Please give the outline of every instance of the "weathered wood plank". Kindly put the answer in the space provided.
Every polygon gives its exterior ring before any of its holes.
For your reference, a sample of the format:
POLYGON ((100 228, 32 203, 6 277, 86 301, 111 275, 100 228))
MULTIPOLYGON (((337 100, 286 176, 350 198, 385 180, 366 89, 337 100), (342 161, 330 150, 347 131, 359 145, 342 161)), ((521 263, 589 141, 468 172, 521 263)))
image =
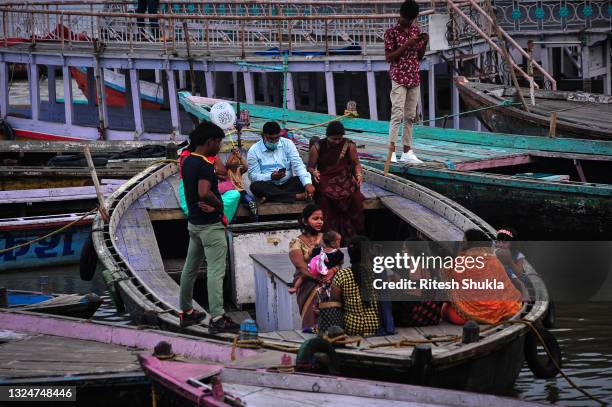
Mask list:
POLYGON ((380 198, 384 206, 385 206, 402 219, 416 228, 434 241, 461 241, 463 234, 461 229, 440 215, 414 201, 396 195, 394 196, 388 196, 380 198))
MULTIPOLYGON (((117 230, 117 235, 122 237, 123 241, 117 241, 116 245, 122 245, 120 250, 128 259, 134 275, 149 291, 154 293, 162 301, 175 309, 179 309, 179 287, 165 271, 163 261, 160 255, 152 224, 147 212, 137 201, 130 206, 122 218, 117 230)), ((194 304, 197 308, 201 308, 198 304, 194 304)))
POLYGON ((305 339, 299 334, 297 333, 293 330, 288 330, 286 331, 277 331, 277 335, 278 333, 285 341, 292 342, 302 343, 305 339))
POLYGON ((59 141, 29 140, 25 141, 19 140, 7 141, 9 140, 0 140, 0 152, 25 153, 31 152, 34 153, 82 153, 85 143, 89 146, 92 153, 115 153, 146 146, 163 145, 167 143, 162 141, 126 141, 122 140, 102 141, 59 141))
MULTIPOLYGON (((94 186, 84 186, 82 187, 50 188, 34 189, 18 190, 0 191, 0 204, 8 204, 30 202, 65 201, 72 200, 94 199, 97 198, 94 186)), ((108 184, 102 186, 102 191, 104 195, 108 196, 120 186, 116 184, 108 184)))
POLYGON ((65 376, 69 374, 86 374, 126 372, 139 372, 140 368, 135 351, 119 346, 89 341, 45 335, 40 335, 0 345, 0 378, 8 379, 20 377, 51 376, 65 376))
POLYGON ((174 209, 178 208, 178 202, 175 195, 174 191, 172 187, 168 182, 164 180, 148 191, 147 193, 151 201, 152 205, 150 208, 168 209, 174 209))

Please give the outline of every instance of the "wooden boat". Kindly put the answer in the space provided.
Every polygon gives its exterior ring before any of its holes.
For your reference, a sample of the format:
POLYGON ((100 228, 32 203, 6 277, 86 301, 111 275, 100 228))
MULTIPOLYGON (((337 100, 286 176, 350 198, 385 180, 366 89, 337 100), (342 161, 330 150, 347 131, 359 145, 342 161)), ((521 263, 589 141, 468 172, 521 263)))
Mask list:
POLYGON ((29 311, 0 308, 0 329, 24 333, 46 335, 95 342, 148 351, 153 351, 157 344, 164 341, 171 344, 173 354, 187 358, 203 360, 218 364, 226 364, 232 360, 232 353, 237 361, 269 354, 274 356, 275 360, 280 360, 281 352, 260 349, 232 348, 231 344, 213 339, 204 340, 200 337, 178 333, 162 331, 143 324, 138 326, 121 324, 54 315, 42 315, 29 311))
POLYGON ((54 315, 58 315, 79 318, 91 318, 103 301, 95 294, 80 295, 76 294, 45 294, 40 292, 0 289, 0 296, 6 295, 4 307, 13 310, 21 310, 54 315))
MULTIPOLYGON (((417 155, 425 163, 411 166, 397 164, 391 165, 391 172, 430 188, 463 205, 497 227, 506 226, 510 223, 524 235, 534 240, 547 240, 551 237, 571 239, 579 235, 586 239, 610 239, 612 235, 612 143, 607 141, 499 134, 416 126, 413 146, 417 155), (516 213, 530 213, 529 217, 516 217, 516 213)), ((388 122, 346 117, 341 120, 347 131, 347 136, 356 142, 362 162, 382 170, 386 156, 388 136, 388 122)), ((240 104, 255 119, 284 121, 288 129, 308 127, 308 129, 290 131, 296 142, 306 148, 309 138, 314 136, 324 137, 325 129, 321 124, 336 118, 325 114, 287 110, 264 106, 240 104)), ((207 105, 199 103, 199 98, 191 98, 188 92, 179 92, 179 100, 184 109, 195 118, 202 120, 208 117, 207 105)))
MULTIPOLYGON (((104 81, 106 101, 107 106, 118 107, 126 107, 127 103, 125 80, 125 76, 105 68, 104 71, 104 81)), ((160 109, 164 101, 163 90, 161 85, 142 80, 139 80, 141 105, 144 109, 160 109)), ((87 77, 87 70, 83 68, 70 67, 71 75, 77 83, 79 88, 88 99, 93 97, 96 101, 96 92, 94 88, 92 92, 89 88, 87 77)))
POLYGON ((113 167, 135 165, 139 164, 136 158, 162 158, 160 152, 164 147, 168 147, 170 143, 146 141, 88 141, 84 140, 68 141, 24 140, 0 140, 0 165, 15 167, 51 167, 60 168, 69 167, 77 170, 86 167, 83 154, 84 146, 88 145, 97 168, 113 167), (122 158, 130 154, 130 162, 120 162, 122 158), (137 157, 135 153, 140 153, 137 157))
MULTIPOLYGON (((164 271, 162 253, 184 253, 187 246, 186 226, 177 199, 177 165, 161 164, 146 170, 126 183, 107 200, 111 220, 107 225, 99 218, 95 218, 92 236, 101 267, 113 276, 111 285, 117 288, 126 309, 137 322, 148 314, 153 323, 169 330, 179 330, 179 287, 164 271)), ((471 344, 433 344, 432 358, 424 367, 414 360, 414 347, 371 347, 381 343, 388 345, 403 337, 424 340, 434 337, 460 334, 462 328, 442 323, 436 326, 419 328, 399 328, 396 336, 364 339, 359 345, 336 349, 342 374, 371 375, 392 380, 482 392, 504 392, 512 386, 523 363, 523 343, 527 328, 522 325, 501 326, 481 334, 483 339, 471 344), (498 375, 489 375, 494 367, 498 375)), ((413 182, 393 175, 384 177, 381 171, 365 167, 362 191, 366 198, 367 222, 370 236, 374 239, 401 239, 417 236, 436 241, 459 241, 465 229, 478 228, 492 236, 494 229, 473 213, 445 197, 413 182)), ((536 322, 545 315, 548 307, 547 290, 531 268, 528 275, 532 298, 515 317, 536 322)), ((296 347, 315 336, 292 328, 259 333, 264 344, 296 347)), ((266 204, 260 207, 260 218, 274 214, 277 220, 282 213, 285 219, 295 219, 305 205, 266 204)), ((254 291, 252 268, 232 268, 229 279, 237 282, 236 286, 249 286, 254 291)), ((204 326, 193 326, 186 329, 188 333, 228 341, 234 340, 234 335, 212 333, 204 326)), ((272 235, 263 241, 267 253, 281 252, 288 246, 279 244, 280 237, 272 235)), ((271 227, 265 224, 250 224, 253 229, 271 227)), ((293 309, 278 306, 274 308, 289 314, 293 309)), ((236 258, 230 258, 230 264, 240 263, 236 258)), ((286 254, 278 254, 283 258, 289 261, 286 254)), ((274 280, 281 287, 282 279, 274 280)), ((234 231, 228 238, 233 242, 234 231)), ((242 229, 248 225, 236 225, 242 229)))
POLYGON ((145 141, 71 141, 19 140, 0 140, 0 191, 76 187, 92 186, 91 174, 83 154, 84 145, 89 146, 97 173, 103 183, 112 183, 120 179, 129 179, 154 161, 164 158, 168 151, 176 148, 176 144, 145 141))
POLYGON ((4 386, 72 386, 71 392, 63 393, 68 400, 75 400, 75 392, 79 404, 99 407, 111 405, 142 405, 150 396, 150 383, 140 368, 135 352, 129 348, 86 340, 73 339, 58 335, 33 335, 22 331, 1 330, 0 357, 0 384, 4 386))
MULTIPOLYGON (((8 227, 19 229, 20 217, 33 216, 35 223, 30 222, 30 224, 40 223, 40 228, 45 228, 44 221, 40 216, 62 214, 67 217, 71 217, 70 212, 89 211, 97 206, 97 196, 94 186, 81 186, 79 187, 53 188, 38 188, 0 191, 0 207, 4 216, 11 216, 18 219, 8 219, 8 227)), ((103 195, 107 196, 120 186, 123 180, 107 180, 101 187, 103 195)))
POLYGON ((229 364, 234 356, 237 362, 272 354, 269 360, 279 360, 282 354, 276 351, 249 349, 232 349, 231 344, 192 336, 155 330, 145 326, 128 326, 114 323, 80 319, 0 308, 0 385, 35 385, 77 386, 78 402, 93 406, 151 404, 146 402, 151 394, 150 383, 138 363, 137 354, 144 351, 151 353, 160 342, 169 343, 177 357, 206 361, 212 364, 229 364))
POLYGON ((531 135, 548 137, 550 133, 551 113, 557 112, 556 125, 556 137, 563 137, 606 140, 612 141, 612 96, 579 92, 540 90, 535 90, 535 106, 530 103, 530 90, 521 88, 521 92, 527 101, 530 112, 524 111, 521 106, 503 104, 516 101, 516 88, 495 84, 471 82, 462 77, 457 80, 459 94, 469 110, 474 109, 482 109, 476 113, 479 119, 493 132, 531 135))
POLYGON ((254 369, 232 367, 188 361, 159 360, 155 356, 140 354, 139 359, 144 371, 156 385, 156 394, 159 398, 163 394, 174 405, 219 406, 264 406, 280 403, 303 404, 325 406, 351 405, 386 406, 395 406, 399 403, 406 403, 431 406, 529 406, 531 403, 489 395, 485 395, 441 389, 434 389, 417 386, 312 374, 293 373, 293 365, 283 367, 289 371, 281 372, 276 369, 254 369))

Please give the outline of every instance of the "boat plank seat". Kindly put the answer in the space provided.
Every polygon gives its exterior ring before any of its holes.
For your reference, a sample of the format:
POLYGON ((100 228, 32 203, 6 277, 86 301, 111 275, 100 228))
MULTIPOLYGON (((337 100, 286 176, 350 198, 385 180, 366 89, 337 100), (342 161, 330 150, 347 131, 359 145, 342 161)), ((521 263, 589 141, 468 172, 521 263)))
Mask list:
MULTIPOLYGON (((140 203, 146 208, 151 209, 173 209, 178 208, 178 181, 177 184, 177 188, 175 189, 171 181, 165 180, 158 184, 144 195, 140 203)), ((173 178, 177 178, 177 182, 179 177, 171 177, 173 178)))
POLYGON ((451 242, 454 241, 461 241, 463 236, 463 231, 456 225, 430 209, 416 202, 397 195, 393 195, 380 198, 384 206, 386 207, 402 219, 427 235, 427 237, 435 241, 451 242))
MULTIPOLYGON (((183 219, 184 217, 179 207, 178 192, 179 178, 177 173, 162 182, 141 196, 139 200, 143 207, 149 209, 153 220, 183 219)), ((267 202, 259 205, 258 212, 259 216, 292 215, 298 216, 309 202, 280 203, 274 202, 267 202)), ((391 194, 390 192, 368 183, 362 183, 361 190, 365 198, 364 203, 365 209, 377 209, 382 208, 379 197, 391 194)), ((246 205, 242 204, 238 208, 236 214, 236 218, 244 218, 249 217, 250 213, 246 205)))

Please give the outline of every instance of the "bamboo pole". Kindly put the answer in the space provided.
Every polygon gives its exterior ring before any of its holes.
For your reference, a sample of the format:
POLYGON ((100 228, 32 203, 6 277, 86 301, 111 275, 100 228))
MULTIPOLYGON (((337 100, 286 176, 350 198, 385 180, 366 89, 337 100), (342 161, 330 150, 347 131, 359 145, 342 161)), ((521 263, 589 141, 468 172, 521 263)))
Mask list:
POLYGON ((99 204, 99 211, 104 221, 108 222, 110 218, 107 210, 105 205, 104 198, 99 181, 95 168, 91 154, 90 150, 89 145, 85 144, 84 147, 84 154, 87 161, 89 171, 93 181, 95 189, 99 204))
POLYGON ((191 94, 195 96, 195 80, 194 63, 193 58, 191 53, 190 36, 188 29, 187 21, 185 19, 183 22, 183 32, 186 44, 186 48, 188 60, 190 80, 190 84, 191 94))
POLYGON ((390 142, 389 145, 386 160, 384 166, 384 176, 387 176, 389 171, 390 163, 392 155, 395 150, 396 147, 394 142, 390 142))
POLYGON ((553 138, 556 137, 557 117, 557 113, 556 111, 552 111, 550 117, 550 122, 549 133, 549 137, 553 138))
POLYGON ((519 100, 522 104, 523 108, 526 112, 530 112, 526 102, 520 90, 520 89, 514 68, 512 65, 512 60, 509 54, 505 41, 498 23, 494 8, 493 7, 490 0, 485 0, 486 5, 498 38, 499 44, 503 52, 503 56, 509 68, 512 81, 517 93, 519 100))

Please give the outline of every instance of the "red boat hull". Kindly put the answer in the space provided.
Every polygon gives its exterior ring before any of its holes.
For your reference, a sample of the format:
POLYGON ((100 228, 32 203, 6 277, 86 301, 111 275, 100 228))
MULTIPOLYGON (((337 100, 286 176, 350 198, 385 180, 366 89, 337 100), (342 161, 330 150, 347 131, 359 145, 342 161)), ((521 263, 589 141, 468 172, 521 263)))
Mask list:
MULTIPOLYGON (((97 101, 97 96, 96 89, 94 89, 90 92, 87 85, 87 74, 77 68, 71 67, 70 69, 72 77, 73 77, 82 93, 89 99, 92 97, 97 101)), ((125 93, 106 85, 105 86, 106 105, 113 107, 121 107, 123 108, 127 106, 127 99, 125 93)), ((161 104, 149 101, 141 98, 141 106, 146 109, 161 109, 161 104)))

